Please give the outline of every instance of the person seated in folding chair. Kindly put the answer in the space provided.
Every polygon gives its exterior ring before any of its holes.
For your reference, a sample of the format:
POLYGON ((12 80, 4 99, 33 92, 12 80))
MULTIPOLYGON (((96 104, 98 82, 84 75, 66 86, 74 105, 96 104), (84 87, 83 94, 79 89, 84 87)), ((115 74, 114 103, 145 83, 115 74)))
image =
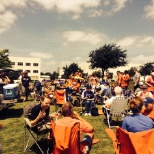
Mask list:
POLYGON ((117 86, 114 88, 115 96, 113 96, 109 99, 108 99, 105 101, 104 102, 105 105, 102 107, 110 108, 114 99, 122 97, 123 99, 124 97, 122 95, 122 88, 118 86, 117 86))
MULTIPOLYGON (((40 97, 40 104, 37 105, 32 108, 30 119, 31 121, 31 126, 33 126, 39 123, 44 120, 45 121, 47 122, 43 124, 45 125, 41 125, 40 129, 37 131, 43 131, 44 129, 48 129, 48 128, 50 129, 49 125, 47 125, 45 124, 51 120, 51 117, 49 116, 50 104, 52 100, 53 99, 49 97, 51 96, 46 94, 40 97)), ((39 129, 35 127, 34 127, 34 129, 39 129)))
POLYGON ((85 146, 87 147, 82 149, 84 150, 86 149, 86 152, 84 153, 88 154, 91 148, 92 142, 94 135, 94 129, 92 125, 85 120, 79 116, 77 112, 73 111, 73 105, 69 102, 65 102, 67 103, 63 104, 62 109, 62 116, 63 114, 64 118, 58 119, 56 122, 55 120, 56 125, 67 126, 72 126, 77 122, 81 123, 80 124, 80 135, 82 136, 84 132, 85 134, 85 136, 84 136, 82 141, 81 144, 84 145, 82 144, 87 145, 85 146))
POLYGON ((129 103, 130 107, 130 111, 131 110, 133 114, 125 117, 122 123, 122 128, 128 131, 129 132, 135 132, 133 133, 147 130, 154 128, 154 125, 152 120, 148 117, 142 114, 141 113, 142 108, 143 104, 143 99, 139 97, 135 97, 131 99, 129 103))
POLYGON ((83 99, 82 105, 85 106, 85 115, 88 116, 86 115, 91 115, 91 110, 93 106, 94 108, 94 92, 90 89, 93 88, 89 85, 87 85, 86 88, 85 92, 84 90, 82 96, 82 101, 83 99))
POLYGON ((147 116, 153 120, 154 123, 154 99, 153 99, 150 97, 146 97, 144 100, 144 107, 143 105, 141 113, 146 116, 147 116))

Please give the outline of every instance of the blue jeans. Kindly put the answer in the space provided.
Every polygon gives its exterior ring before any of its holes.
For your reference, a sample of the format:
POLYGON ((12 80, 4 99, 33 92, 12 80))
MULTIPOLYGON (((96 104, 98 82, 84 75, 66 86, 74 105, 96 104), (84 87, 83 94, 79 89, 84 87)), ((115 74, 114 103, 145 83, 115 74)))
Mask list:
POLYGON ((87 113, 91 112, 91 108, 94 107, 94 100, 84 100, 82 104, 84 107, 85 105, 85 113, 87 113))

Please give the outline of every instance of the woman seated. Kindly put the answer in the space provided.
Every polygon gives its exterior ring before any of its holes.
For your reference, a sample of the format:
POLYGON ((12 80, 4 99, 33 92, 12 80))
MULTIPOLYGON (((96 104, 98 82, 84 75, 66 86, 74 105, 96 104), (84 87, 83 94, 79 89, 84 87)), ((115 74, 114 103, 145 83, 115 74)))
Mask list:
POLYGON ((140 97, 144 99, 145 97, 149 97, 153 98, 153 94, 152 93, 148 91, 148 86, 146 85, 142 85, 141 87, 140 85, 140 90, 137 94, 136 96, 140 97))
POLYGON ((145 116, 142 114, 141 113, 142 108, 143 104, 143 99, 140 97, 136 97, 132 99, 131 99, 129 103, 130 107, 130 111, 131 110, 133 114, 126 117, 124 119, 122 123, 122 128, 130 132, 135 132, 133 133, 147 130, 154 128, 154 126, 153 122, 149 117, 145 116))

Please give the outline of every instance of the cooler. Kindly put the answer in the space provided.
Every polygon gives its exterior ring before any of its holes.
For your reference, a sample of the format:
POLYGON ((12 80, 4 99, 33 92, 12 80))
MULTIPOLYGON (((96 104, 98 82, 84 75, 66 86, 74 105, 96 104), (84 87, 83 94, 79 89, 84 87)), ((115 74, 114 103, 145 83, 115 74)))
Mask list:
POLYGON ((14 99, 18 97, 18 95, 20 92, 19 84, 9 84, 4 86, 3 85, 3 89, 4 99, 14 99))

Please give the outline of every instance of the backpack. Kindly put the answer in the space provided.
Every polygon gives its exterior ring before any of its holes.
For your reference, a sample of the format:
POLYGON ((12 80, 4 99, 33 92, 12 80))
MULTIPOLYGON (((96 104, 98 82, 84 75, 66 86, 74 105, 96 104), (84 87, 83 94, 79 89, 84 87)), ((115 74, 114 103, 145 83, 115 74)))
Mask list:
POLYGON ((99 115, 98 112, 98 108, 94 106, 95 107, 92 107, 91 111, 91 115, 94 116, 98 116, 99 115))

